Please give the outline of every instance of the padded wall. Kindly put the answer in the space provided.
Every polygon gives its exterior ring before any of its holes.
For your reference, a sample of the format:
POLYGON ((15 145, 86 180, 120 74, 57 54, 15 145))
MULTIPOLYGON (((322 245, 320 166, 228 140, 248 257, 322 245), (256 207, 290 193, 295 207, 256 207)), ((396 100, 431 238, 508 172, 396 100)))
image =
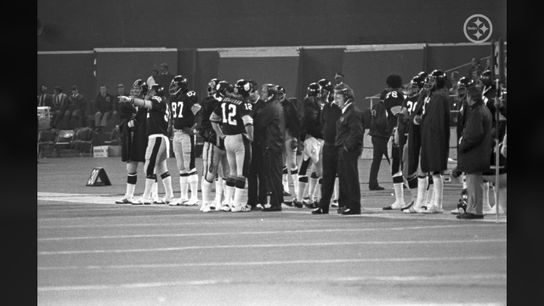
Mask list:
MULTIPOLYGON (((96 76, 97 86, 106 85, 109 93, 116 94, 116 84, 123 83, 127 92, 135 79, 140 78, 146 80, 151 74, 152 67, 158 68, 161 63, 167 63, 171 74, 177 74, 178 58, 177 50, 161 51, 126 51, 121 52, 107 51, 100 51, 96 52, 96 76)), ((98 88, 95 88, 93 98, 98 92, 98 88)))
POLYGON ((282 57, 219 57, 218 77, 234 84, 237 80, 242 78, 247 79, 251 79, 255 81, 260 85, 267 83, 277 84, 284 87, 288 96, 294 96, 296 92, 299 58, 297 57, 286 56, 282 57))
POLYGON ((93 60, 94 56, 92 52, 82 53, 72 53, 66 52, 61 54, 39 53, 37 57, 37 89, 42 82, 48 86, 48 91, 52 93, 55 86, 60 86, 66 94, 70 94, 72 85, 77 84, 79 88, 80 93, 87 98, 92 97, 96 94, 96 81, 93 75, 93 60))
POLYGON ((299 99, 303 98, 306 94, 306 89, 309 84, 317 81, 323 78, 333 81, 336 72, 344 72, 343 69, 344 49, 340 48, 330 49, 306 49, 302 48, 300 52, 301 62, 302 60, 301 67, 300 84, 298 94, 299 99))
POLYGON ((417 49, 413 50, 377 51, 370 52, 366 51, 358 52, 345 52, 343 62, 344 82, 350 86, 354 91, 357 105, 362 111, 370 106, 370 100, 366 100, 365 97, 372 96, 381 92, 386 86, 385 81, 388 75, 393 74, 398 74, 402 77, 403 83, 407 83, 413 75, 422 70, 423 64, 423 49, 417 49))
MULTIPOLYGON (((426 54, 428 72, 436 69, 446 70, 468 63, 473 57, 478 58, 486 57, 491 55, 491 46, 488 44, 473 44, 469 45, 434 46, 427 47, 427 56, 426 54)), ((470 66, 466 66, 457 70, 463 75, 467 75, 470 66)), ((481 62, 481 66, 485 66, 485 60, 481 62)))

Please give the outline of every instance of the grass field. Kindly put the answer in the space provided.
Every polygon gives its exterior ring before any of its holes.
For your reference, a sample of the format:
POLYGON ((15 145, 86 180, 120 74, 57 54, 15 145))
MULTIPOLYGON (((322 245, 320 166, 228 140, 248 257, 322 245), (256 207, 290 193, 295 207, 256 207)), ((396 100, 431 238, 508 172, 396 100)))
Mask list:
MULTIPOLYGON (((395 211, 382 211, 381 207, 393 203, 391 178, 386 161, 382 163, 379 180, 385 191, 368 191, 369 160, 359 160, 363 214, 356 216, 325 215, 313 216, 309 210, 286 207, 280 212, 218 213, 200 213, 197 207, 144 206, 118 205, 112 203, 124 194, 126 177, 124 164, 117 158, 46 158, 38 161, 38 305, 394 305, 461 304, 506 305, 506 217, 501 216, 497 222, 494 215, 475 221, 459 221, 448 211, 454 208, 460 193, 460 184, 446 182, 444 193, 444 214, 428 215, 408 215, 395 211), (85 187, 92 167, 104 167, 113 186, 85 187)), ((179 187, 174 158, 167 161, 173 177, 174 192, 179 196, 179 187)), ((140 175, 136 190, 139 195, 143 190, 143 176, 140 175)))

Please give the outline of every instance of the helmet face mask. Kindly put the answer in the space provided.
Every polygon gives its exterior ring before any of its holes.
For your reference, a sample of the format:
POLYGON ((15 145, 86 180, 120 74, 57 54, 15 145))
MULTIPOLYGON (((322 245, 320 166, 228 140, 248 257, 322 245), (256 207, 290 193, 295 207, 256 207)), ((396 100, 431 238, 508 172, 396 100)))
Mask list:
POLYGON ((317 97, 318 94, 320 90, 320 88, 319 84, 318 84, 314 82, 314 83, 309 84, 307 88, 307 96, 313 97, 317 97))
POLYGON ((218 84, 219 80, 216 78, 214 78, 209 81, 207 89, 208 96, 213 96, 216 92, 216 85, 218 84))
POLYGON ((142 97, 146 95, 148 91, 148 87, 146 83, 141 79, 137 79, 133 84, 130 90, 130 96, 137 97, 142 97))
POLYGON ((187 92, 188 85, 187 78, 181 75, 176 75, 172 80, 169 85, 169 92, 172 96, 176 95, 181 91, 185 92, 186 90, 187 92))
POLYGON ((486 70, 481 74, 480 78, 480 82, 485 86, 491 86, 493 82, 492 79, 492 74, 491 70, 486 70))

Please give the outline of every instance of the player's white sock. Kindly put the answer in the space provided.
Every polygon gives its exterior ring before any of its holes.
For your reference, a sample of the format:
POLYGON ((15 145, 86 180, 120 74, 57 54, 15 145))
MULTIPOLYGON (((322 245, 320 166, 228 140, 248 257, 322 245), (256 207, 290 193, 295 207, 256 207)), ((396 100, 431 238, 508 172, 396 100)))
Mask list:
POLYGON ((245 190, 246 189, 242 188, 235 187, 234 190, 234 195, 233 199, 232 204, 231 206, 235 209, 240 209, 242 205, 243 207, 242 200, 243 194, 245 190))
POLYGON ((318 202, 321 197, 321 193, 322 179, 320 176, 317 181, 317 185, 314 192, 313 196, 313 200, 318 202))
POLYGON ((316 173, 314 172, 312 172, 312 173, 309 180, 309 190, 308 197, 309 197, 312 202, 317 185, 318 181, 318 177, 316 173))
POLYGON ((154 175, 154 180, 151 191, 151 196, 153 200, 157 201, 159 200, 158 189, 158 181, 156 175, 154 175))
POLYGON ((433 202, 432 202, 434 187, 434 181, 432 180, 432 176, 430 179, 428 176, 428 184, 426 189, 425 200, 424 205, 428 207, 427 208, 432 205, 433 202))
POLYGON ((173 192, 172 183, 171 177, 168 171, 164 172, 166 173, 161 174, 161 177, 163 185, 165 189, 166 196, 166 200, 170 201, 173 200, 174 196, 173 192))
POLYGON ((283 190, 285 193, 289 193, 289 187, 288 172, 287 167, 284 166, 282 172, 282 182, 283 190))
POLYGON ((187 200, 188 198, 187 189, 188 177, 188 173, 186 172, 181 172, 180 175, 180 199, 183 200, 187 200))
POLYGON ((224 203, 225 203, 232 206, 233 204, 233 200, 234 188, 234 182, 228 181, 225 187, 225 199, 224 203))
POLYGON ((296 194, 298 194, 299 187, 298 172, 298 168, 295 168, 290 171, 290 174, 291 178, 294 188, 294 192, 296 197, 296 194))
POLYGON ((217 178, 215 182, 215 195, 214 204, 216 209, 219 209, 221 206, 223 194, 224 186, 224 179, 220 178, 217 178))
POLYGON ((393 178, 393 183, 395 198, 395 202, 390 206, 394 209, 399 209, 405 206, 404 193, 403 189, 404 183, 403 179, 402 174, 401 172, 394 174, 392 180, 393 178))
POLYGON ((466 175, 464 173, 462 176, 462 189, 467 189, 466 175))
POLYGON ((198 201, 198 175, 195 169, 194 172, 191 172, 187 179, 189 183, 191 191, 191 200, 194 201, 198 201))
POLYGON ((438 175, 433 175, 433 180, 434 184, 433 193, 432 205, 434 205, 439 212, 443 211, 443 188, 444 184, 443 177, 441 174, 436 174, 438 175))
POLYGON ((203 179, 201 183, 202 193, 202 205, 209 205, 211 201, 210 202, 211 196, 211 190, 212 184, 205 179, 203 179))
POLYGON ((151 199, 151 195, 153 187, 154 183, 155 185, 155 181, 154 179, 146 178, 145 183, 144 192, 142 197, 147 200, 151 199))
POLYGON ((415 209, 420 209, 424 204, 424 199, 427 188, 428 183, 428 179, 426 175, 425 177, 418 177, 417 196, 415 204, 415 209))
POLYGON ((305 175, 300 175, 299 178, 299 188, 298 192, 296 196, 296 200, 300 202, 302 202, 303 199, 306 192, 307 192, 308 182, 308 177, 305 175))
POLYGON ((134 197, 134 193, 137 181, 137 174, 135 173, 129 173, 127 176, 127 180, 125 198, 127 199, 131 199, 134 197))
POLYGON ((334 183, 333 198, 333 200, 338 201, 339 195, 339 180, 336 176, 334 183))

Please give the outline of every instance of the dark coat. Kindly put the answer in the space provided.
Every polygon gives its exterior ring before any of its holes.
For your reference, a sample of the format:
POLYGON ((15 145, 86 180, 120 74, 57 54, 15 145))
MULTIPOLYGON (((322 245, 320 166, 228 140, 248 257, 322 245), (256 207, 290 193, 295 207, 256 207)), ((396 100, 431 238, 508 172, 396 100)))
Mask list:
POLYGON ((370 129, 369 134, 371 136, 385 138, 389 138, 391 135, 391 131, 389 128, 387 115, 386 114, 387 110, 383 101, 381 101, 373 105, 372 110, 375 111, 375 115, 371 117, 370 129))
POLYGON ((53 98, 51 94, 46 93, 42 93, 37 96, 37 106, 46 106, 52 107, 53 105, 53 98), (40 104, 41 102, 41 105, 40 104))
POLYGON ((352 101, 351 105, 348 105, 344 112, 337 121, 336 126, 337 127, 336 132, 335 146, 348 152, 353 154, 354 156, 358 156, 361 154, 363 146, 363 138, 364 130, 362 122, 362 114, 355 106, 352 101))
POLYGON ((103 96, 99 93, 96 97, 95 102, 95 111, 100 111, 101 113, 112 112, 114 109, 115 98, 110 94, 108 93, 107 92, 105 97, 103 96))
POLYGON ((432 92, 429 98, 425 99, 425 103, 421 125, 421 170, 424 172, 440 172, 446 170, 449 152, 450 126, 449 127, 450 113, 450 107, 448 91, 443 89, 432 92))
POLYGON ((467 107, 465 114, 465 118, 461 140, 458 146, 458 170, 469 173, 483 172, 489 169, 490 163, 489 157, 491 153, 492 140, 491 133, 492 118, 489 109, 480 101, 471 106, 467 107))
POLYGON ((262 146, 264 150, 270 150, 280 155, 284 148, 285 120, 283 109, 279 100, 275 99, 273 101, 265 102, 264 107, 258 117, 260 118, 256 129, 263 132, 262 146))

